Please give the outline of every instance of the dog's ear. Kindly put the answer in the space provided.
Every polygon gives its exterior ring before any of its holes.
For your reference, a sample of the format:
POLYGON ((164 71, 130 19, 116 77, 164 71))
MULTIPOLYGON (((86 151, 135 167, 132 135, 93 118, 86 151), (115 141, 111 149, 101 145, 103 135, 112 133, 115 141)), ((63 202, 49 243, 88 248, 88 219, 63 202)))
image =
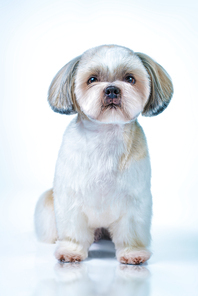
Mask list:
POLYGON ((164 70, 162 66, 161 66, 148 56, 142 53, 136 53, 136 54, 141 60, 149 75, 150 79, 150 85, 151 89, 149 98, 147 103, 146 104, 142 113, 142 115, 147 116, 152 116, 157 115, 163 111, 168 105, 171 99, 173 92, 173 87, 171 79, 167 72, 164 70))
POLYGON ((75 75, 78 63, 79 63, 81 56, 78 56, 65 65, 56 75, 52 81, 50 87, 49 86, 48 99, 49 103, 52 109, 56 112, 58 112, 64 114, 73 114, 77 113, 77 108, 74 90, 75 75))

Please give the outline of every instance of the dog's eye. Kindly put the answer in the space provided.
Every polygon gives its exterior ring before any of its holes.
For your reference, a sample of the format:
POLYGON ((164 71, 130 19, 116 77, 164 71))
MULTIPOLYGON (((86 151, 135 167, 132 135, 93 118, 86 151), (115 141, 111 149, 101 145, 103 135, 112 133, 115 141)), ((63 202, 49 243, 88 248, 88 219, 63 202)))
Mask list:
POLYGON ((90 84, 94 82, 97 82, 99 80, 97 78, 93 76, 94 77, 90 77, 87 83, 88 84, 90 84))
POLYGON ((125 81, 132 84, 135 84, 136 80, 135 79, 132 75, 128 75, 125 77, 125 81))

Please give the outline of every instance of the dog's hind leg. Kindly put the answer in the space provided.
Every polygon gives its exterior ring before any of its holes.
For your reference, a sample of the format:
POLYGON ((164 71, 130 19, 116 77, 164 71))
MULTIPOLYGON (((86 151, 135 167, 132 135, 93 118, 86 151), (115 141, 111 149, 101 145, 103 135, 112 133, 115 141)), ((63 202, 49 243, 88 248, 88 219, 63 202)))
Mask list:
POLYGON ((55 220, 54 205, 53 190, 51 189, 42 194, 39 199, 36 206, 34 218, 35 228, 38 240, 43 242, 50 243, 54 243, 57 239, 57 232, 55 220))

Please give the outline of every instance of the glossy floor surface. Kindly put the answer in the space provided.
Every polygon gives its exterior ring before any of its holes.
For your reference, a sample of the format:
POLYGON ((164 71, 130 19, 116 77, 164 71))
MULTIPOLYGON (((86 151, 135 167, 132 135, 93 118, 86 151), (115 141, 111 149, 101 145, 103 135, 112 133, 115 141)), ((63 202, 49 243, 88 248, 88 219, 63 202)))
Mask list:
POLYGON ((21 296, 41 296, 84 295, 88 296, 103 295, 114 296, 118 295, 153 296, 184 296, 189 295, 193 296, 198 295, 198 238, 196 234, 182 231, 163 230, 157 231, 153 231, 153 240, 152 247, 153 255, 147 263, 139 266, 119 264, 115 258, 115 250, 112 242, 103 240, 91 246, 88 259, 81 263, 70 263, 61 264, 56 261, 53 255, 56 246, 37 242, 33 232, 23 233, 12 233, 7 232, 1 234, 0 273, 0 294, 4 296, 10 295, 21 296))

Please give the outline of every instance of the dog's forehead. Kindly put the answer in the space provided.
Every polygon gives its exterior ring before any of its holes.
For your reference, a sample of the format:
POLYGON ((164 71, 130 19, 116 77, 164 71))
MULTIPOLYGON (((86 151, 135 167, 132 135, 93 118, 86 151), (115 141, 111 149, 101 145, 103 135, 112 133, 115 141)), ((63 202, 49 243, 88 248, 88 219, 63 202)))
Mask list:
POLYGON ((128 66, 129 67, 133 65, 136 66, 141 63, 137 56, 135 55, 133 51, 127 48, 120 46, 108 45, 104 45, 106 46, 100 46, 89 50, 84 53, 82 57, 81 63, 84 67, 91 68, 100 67, 104 69, 108 69, 111 73, 112 72, 119 67, 124 67, 128 66))
POLYGON ((124 63, 125 60, 130 58, 133 56, 133 52, 130 50, 126 48, 117 46, 102 46, 101 48, 100 46, 96 52, 92 54, 92 58, 95 62, 97 59, 99 63, 100 62, 108 66, 110 67, 108 68, 113 68, 116 64, 120 64, 124 63))

